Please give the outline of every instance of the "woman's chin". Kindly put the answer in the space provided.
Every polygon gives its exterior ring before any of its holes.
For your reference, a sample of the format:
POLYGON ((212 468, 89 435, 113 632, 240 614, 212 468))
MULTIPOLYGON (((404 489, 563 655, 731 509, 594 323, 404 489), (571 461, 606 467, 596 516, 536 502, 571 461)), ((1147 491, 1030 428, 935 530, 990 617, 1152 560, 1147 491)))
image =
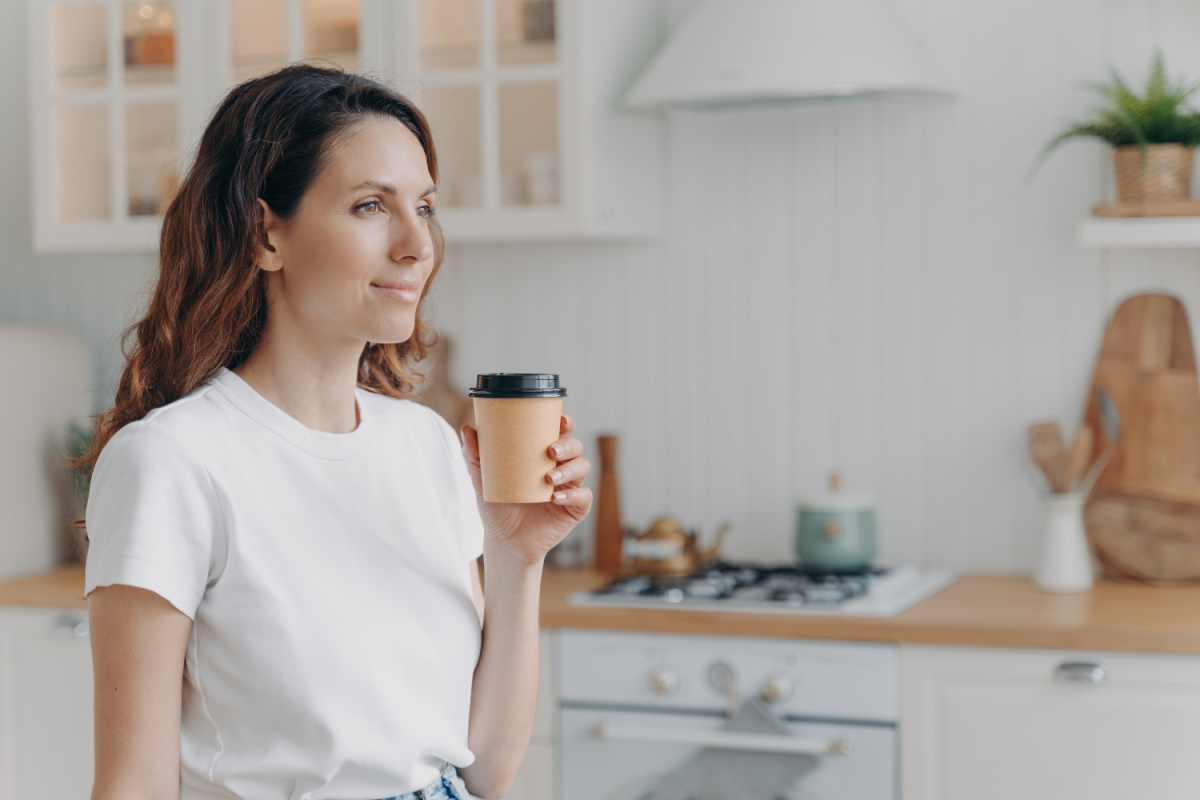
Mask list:
POLYGON ((414 331, 414 326, 410 325, 406 327, 402 327, 391 326, 374 332, 374 336, 368 337, 368 341, 374 344, 400 344, 406 342, 411 339, 414 331))

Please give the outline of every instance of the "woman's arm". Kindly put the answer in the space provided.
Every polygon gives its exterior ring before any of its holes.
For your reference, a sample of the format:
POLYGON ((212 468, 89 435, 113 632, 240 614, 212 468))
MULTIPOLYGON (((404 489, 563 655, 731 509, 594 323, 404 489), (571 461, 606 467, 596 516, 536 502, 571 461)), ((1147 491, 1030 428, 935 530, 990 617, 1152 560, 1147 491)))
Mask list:
POLYGON ((89 621, 94 673, 95 778, 91 800, 177 800, 180 796, 180 735, 184 658, 192 621, 165 599, 149 590, 123 585, 97 587, 89 596, 89 621))
MULTIPOLYGON (((474 675, 469 726, 469 747, 478 757, 473 764, 460 771, 471 795, 482 798, 498 798, 507 793, 522 761, 532 733, 538 693, 538 610, 542 565, 500 564, 500 554, 488 553, 485 545, 486 579, 483 592, 484 602, 483 648, 474 675)), ((478 566, 473 564, 472 572, 478 588, 478 566)))
MULTIPOLYGON (((544 555, 563 539, 590 510, 593 494, 582 484, 591 470, 579 439, 569 436, 576 426, 570 415, 563 415, 560 427, 563 436, 549 449, 557 465, 546 477, 555 486, 553 502, 542 504, 494 504, 483 501, 476 430, 467 425, 463 430, 464 454, 476 492, 484 525, 483 637, 482 649, 474 674, 467 741, 477 760, 461 772, 470 793, 483 798, 499 798, 508 791, 524 756, 533 729, 538 687, 538 611, 544 555)), ((473 567, 474 581, 478 593, 478 571, 473 567)))

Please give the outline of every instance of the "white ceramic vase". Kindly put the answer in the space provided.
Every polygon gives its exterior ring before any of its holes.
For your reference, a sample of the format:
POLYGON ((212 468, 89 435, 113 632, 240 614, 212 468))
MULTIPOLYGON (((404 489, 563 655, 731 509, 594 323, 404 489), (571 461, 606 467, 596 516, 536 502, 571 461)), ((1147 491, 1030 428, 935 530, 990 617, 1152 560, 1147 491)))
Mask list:
POLYGON ((1093 583, 1092 561, 1083 523, 1083 507, 1086 496, 1080 493, 1050 495, 1043 501, 1044 527, 1041 553, 1034 579, 1037 586, 1044 590, 1054 592, 1081 592, 1089 590, 1093 583))

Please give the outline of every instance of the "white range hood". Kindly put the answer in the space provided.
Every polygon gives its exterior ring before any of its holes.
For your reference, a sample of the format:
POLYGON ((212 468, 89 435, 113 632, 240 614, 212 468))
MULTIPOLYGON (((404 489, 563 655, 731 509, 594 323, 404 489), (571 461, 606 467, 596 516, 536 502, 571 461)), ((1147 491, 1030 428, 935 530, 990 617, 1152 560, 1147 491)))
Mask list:
POLYGON ((669 38, 623 99, 626 106, 636 108, 715 105, 885 93, 953 94, 952 88, 886 0, 702 0, 669 38))

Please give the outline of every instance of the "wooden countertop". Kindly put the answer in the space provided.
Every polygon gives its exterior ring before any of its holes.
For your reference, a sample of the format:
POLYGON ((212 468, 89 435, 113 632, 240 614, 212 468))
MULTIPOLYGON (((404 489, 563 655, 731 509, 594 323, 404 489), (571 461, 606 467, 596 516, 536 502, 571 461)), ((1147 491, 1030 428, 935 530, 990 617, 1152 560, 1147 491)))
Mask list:
POLYGON ((566 599, 571 592, 603 585, 605 576, 588 570, 547 571, 542 588, 541 625, 547 628, 586 628, 700 634, 980 646, 1056 648, 1200 654, 1200 586, 1161 587, 1099 580, 1089 593, 1055 594, 1038 591, 1028 577, 968 575, 939 593, 893 617, 886 619, 669 610, 643 610, 569 606, 566 599))
POLYGON ((83 592, 85 583, 83 563, 71 563, 48 572, 0 583, 0 605, 8 605, 76 609, 86 609, 88 604, 83 592))
MULTIPOLYGON (((592 570, 545 570, 540 621, 544 628, 585 628, 677 633, 958 645, 1078 649, 1200 654, 1200 586, 1160 587, 1100 580, 1089 593, 1059 595, 1038 591, 1028 577, 967 575, 950 587, 894 617, 885 619, 771 615, 675 610, 639 610, 569 606, 567 594, 605 584, 606 576, 592 570)), ((85 609, 83 564, 69 564, 43 574, 0 583, 0 605, 10 605, 85 609)))

